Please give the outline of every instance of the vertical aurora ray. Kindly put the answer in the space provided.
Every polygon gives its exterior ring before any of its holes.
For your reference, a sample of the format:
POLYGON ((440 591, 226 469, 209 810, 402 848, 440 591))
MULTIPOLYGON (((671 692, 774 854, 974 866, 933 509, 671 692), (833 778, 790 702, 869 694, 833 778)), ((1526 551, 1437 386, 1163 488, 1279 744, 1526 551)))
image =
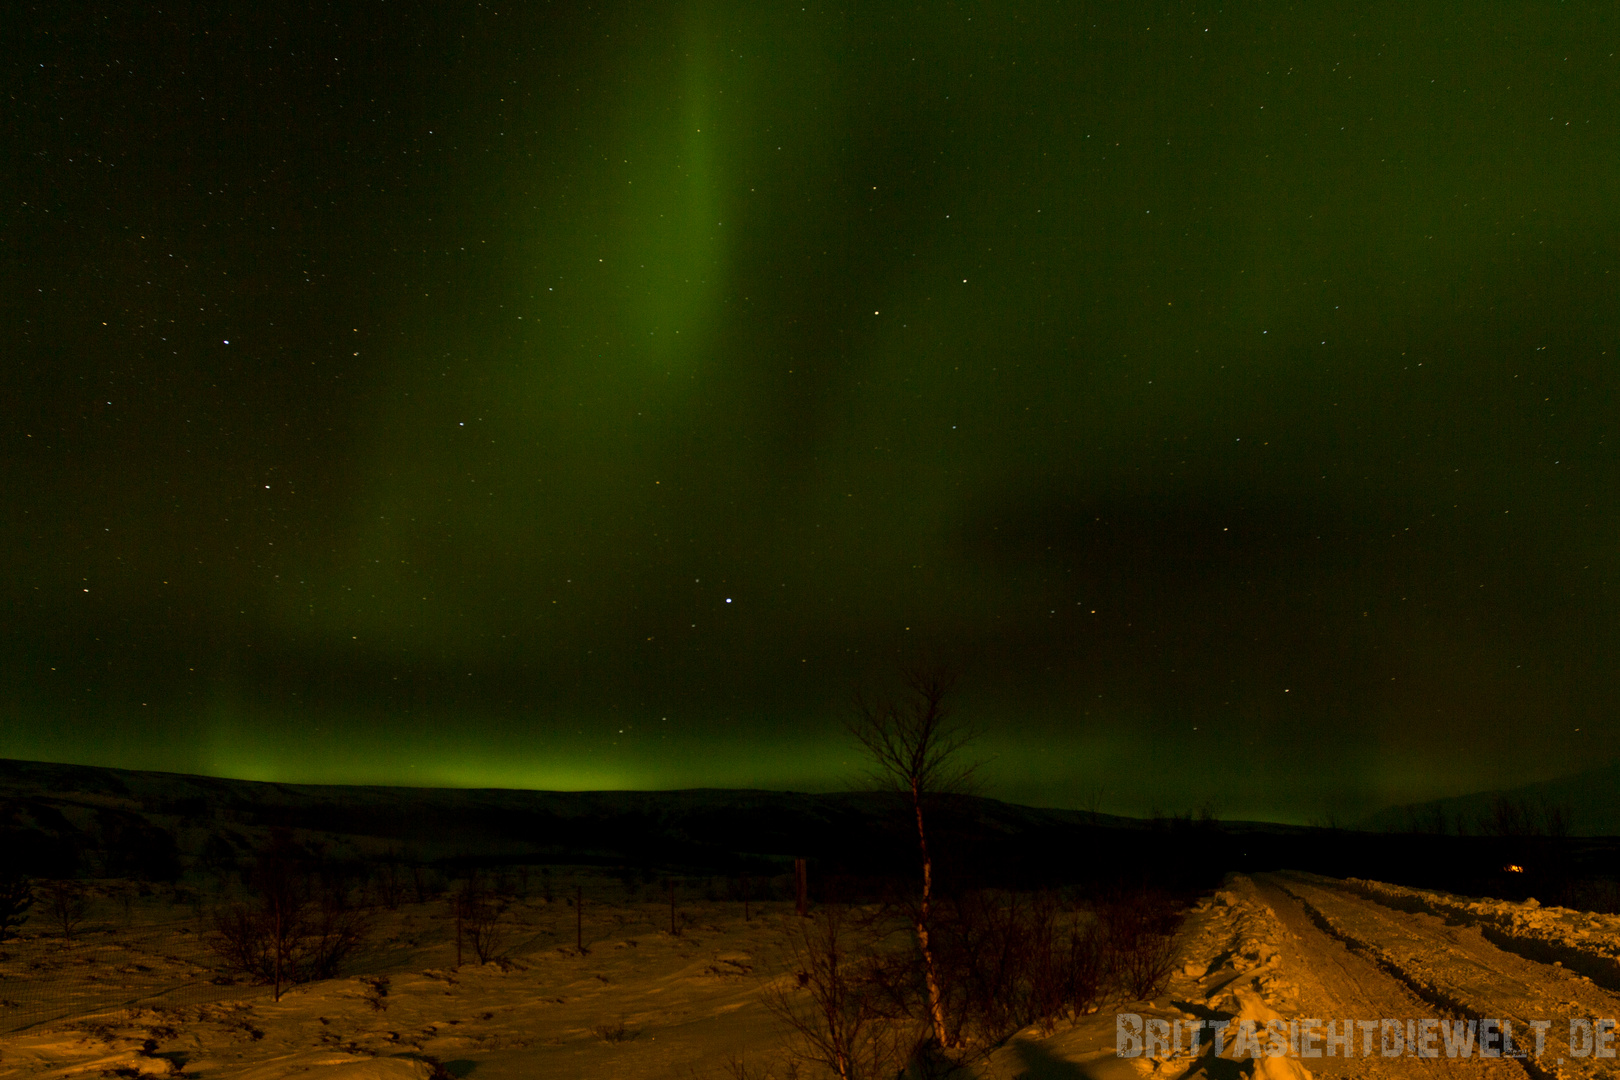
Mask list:
POLYGON ((712 42, 705 6, 692 3, 685 12, 678 66, 678 100, 663 112, 647 117, 647 103, 659 98, 655 86, 627 101, 621 123, 624 161, 635 164, 618 217, 624 300, 619 320, 645 357, 643 368, 646 376, 696 374, 693 368, 711 331, 726 272, 722 189, 724 132, 715 79, 712 42))

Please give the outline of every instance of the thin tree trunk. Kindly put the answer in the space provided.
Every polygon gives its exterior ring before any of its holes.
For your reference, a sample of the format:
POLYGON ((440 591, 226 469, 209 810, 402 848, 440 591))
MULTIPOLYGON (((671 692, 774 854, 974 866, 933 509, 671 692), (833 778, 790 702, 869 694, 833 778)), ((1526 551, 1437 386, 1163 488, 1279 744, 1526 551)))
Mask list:
POLYGON ((278 1002, 281 995, 282 965, 284 951, 285 931, 283 913, 279 904, 275 907, 274 918, 274 933, 273 940, 274 958, 274 1000, 278 1002))
POLYGON ((923 889, 917 927, 919 945, 924 961, 926 987, 928 992, 930 1012, 936 1037, 941 1047, 948 1047, 945 1013, 930 936, 932 877, 931 859, 928 848, 921 804, 921 793, 913 783, 912 793, 923 870, 923 889))

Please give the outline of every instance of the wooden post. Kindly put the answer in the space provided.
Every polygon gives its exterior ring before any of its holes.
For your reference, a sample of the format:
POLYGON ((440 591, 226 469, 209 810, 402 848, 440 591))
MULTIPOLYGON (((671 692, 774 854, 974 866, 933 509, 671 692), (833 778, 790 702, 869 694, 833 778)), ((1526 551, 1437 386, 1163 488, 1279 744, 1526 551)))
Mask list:
POLYGON ((274 974, 274 1000, 278 1002, 281 996, 282 960, 285 950, 284 919, 283 908, 285 901, 279 897, 275 902, 274 920, 275 936, 273 944, 275 969, 274 974))
POLYGON ((795 858, 795 869, 796 905, 798 915, 805 917, 808 913, 808 884, 807 863, 805 858, 795 858))
POLYGON ((455 914, 456 930, 456 966, 458 970, 462 963, 463 947, 463 925, 465 909, 465 894, 452 894, 452 902, 455 914))
POLYGON ((576 884, 576 948, 583 956, 582 923, 582 909, 583 905, 582 886, 576 884))

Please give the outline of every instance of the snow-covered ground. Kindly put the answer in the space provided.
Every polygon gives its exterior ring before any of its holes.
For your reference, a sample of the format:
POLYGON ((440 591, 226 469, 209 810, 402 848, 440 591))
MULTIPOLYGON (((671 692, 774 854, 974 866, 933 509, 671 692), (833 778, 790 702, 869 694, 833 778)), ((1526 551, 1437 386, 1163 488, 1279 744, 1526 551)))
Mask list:
MULTIPOLYGON (((295 987, 276 1002, 265 987, 220 984, 219 963, 198 941, 203 911, 161 895, 123 905, 109 884, 70 944, 37 911, 0 965, 0 1077, 163 1075, 243 1080, 439 1077, 696 1078, 746 1075, 783 1077, 787 1041, 763 1003, 761 990, 789 979, 782 932, 797 920, 788 904, 757 905, 746 922, 740 901, 679 897, 676 935, 671 935, 667 902, 607 879, 584 879, 583 953, 576 949, 571 889, 513 901, 503 916, 501 962, 455 964, 452 921, 443 899, 377 912, 372 945, 346 977, 295 987)), ((1572 1059, 1556 1028, 1540 1057, 1451 1060, 1407 1056, 1271 1057, 1260 1047, 1226 1045, 1226 1062, 1208 1058, 1208 1027, 1195 1054, 1189 1033, 1201 1021, 1284 1025, 1288 1020, 1509 1019, 1521 1034, 1533 1020, 1615 1017, 1620 1004, 1606 987, 1533 951, 1542 948, 1612 962, 1620 936, 1618 920, 1526 905, 1474 900, 1362 881, 1344 882, 1304 875, 1235 876, 1189 913, 1169 991, 1152 1001, 1104 1001, 1099 1011, 1049 1033, 1022 1031, 973 1068, 982 1080, 1025 1078, 1405 1076, 1576 1077, 1617 1075, 1613 1060, 1572 1059), (1122 1012, 1177 1034, 1179 1042, 1162 1052, 1122 1058, 1114 1052, 1122 1012), (1492 933, 1518 948, 1498 949, 1492 933)))
POLYGON ((93 1076, 138 1073, 261 1080, 304 1075, 366 1078, 430 1076, 437 1060, 451 1076, 506 1077, 659 1077, 720 1067, 733 1055, 763 1060, 780 1042, 758 994, 763 981, 782 972, 778 945, 789 904, 754 904, 746 922, 741 902, 678 898, 674 936, 667 899, 630 901, 618 881, 586 879, 582 927, 577 927, 572 888, 513 902, 502 917, 502 960, 479 964, 466 944, 461 967, 455 967, 454 924, 444 899, 377 912, 371 948, 351 965, 355 975, 291 988, 276 1003, 267 987, 217 985, 219 960, 197 942, 202 916, 149 901, 129 918, 104 900, 69 945, 36 913, 21 940, 7 941, 0 976, 0 1076, 93 1076))
POLYGON ((1344 882, 1362 895, 1396 909, 1424 912, 1479 929, 1486 938, 1504 950, 1571 969, 1612 990, 1620 990, 1620 915, 1592 913, 1554 906, 1544 906, 1532 898, 1522 903, 1462 897, 1443 892, 1407 888, 1386 883, 1352 878, 1344 882))

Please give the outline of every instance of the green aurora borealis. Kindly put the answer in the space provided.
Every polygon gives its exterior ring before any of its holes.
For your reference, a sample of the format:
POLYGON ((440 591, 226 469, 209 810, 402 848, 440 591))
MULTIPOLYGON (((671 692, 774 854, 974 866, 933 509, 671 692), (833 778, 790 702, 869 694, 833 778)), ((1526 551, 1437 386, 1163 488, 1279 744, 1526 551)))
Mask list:
POLYGON ((852 688, 924 654, 960 669, 959 710, 985 730, 987 793, 1038 804, 1187 809, 1296 820, 1553 775, 1608 759, 1615 739, 1620 281, 1620 13, 1605 4, 1172 7, 1109 5, 413 4, 364 0, 340 6, 190 5, 162 12, 57 5, 13 14, 0 138, 0 274, 8 341, 1 367, 0 755, 283 780, 557 787, 842 786, 857 770, 838 723, 852 688))

